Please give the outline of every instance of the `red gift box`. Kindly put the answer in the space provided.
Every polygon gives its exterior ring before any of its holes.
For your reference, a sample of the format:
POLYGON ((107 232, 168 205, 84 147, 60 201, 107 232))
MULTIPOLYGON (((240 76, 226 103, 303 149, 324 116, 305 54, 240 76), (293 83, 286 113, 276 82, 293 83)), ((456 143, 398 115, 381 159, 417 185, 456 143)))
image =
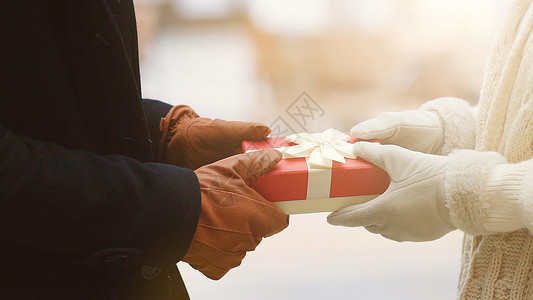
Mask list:
MULTIPOLYGON (((346 163, 333 161, 331 169, 317 169, 310 167, 305 158, 284 158, 272 171, 253 180, 249 185, 283 211, 288 214, 334 211, 344 207, 369 201, 385 191, 389 184, 389 176, 382 169, 359 158, 355 159, 346 158, 346 163), (318 195, 310 191, 329 187, 329 191, 319 191, 318 195), (309 182, 311 172, 315 181, 309 182), (317 185, 328 185, 328 187, 317 187, 317 185)), ((242 141, 243 152, 271 148, 278 148, 295 145, 294 143, 289 142, 283 137, 273 137, 263 141, 242 141)), ((357 140, 352 138, 348 142, 353 143, 357 140)))

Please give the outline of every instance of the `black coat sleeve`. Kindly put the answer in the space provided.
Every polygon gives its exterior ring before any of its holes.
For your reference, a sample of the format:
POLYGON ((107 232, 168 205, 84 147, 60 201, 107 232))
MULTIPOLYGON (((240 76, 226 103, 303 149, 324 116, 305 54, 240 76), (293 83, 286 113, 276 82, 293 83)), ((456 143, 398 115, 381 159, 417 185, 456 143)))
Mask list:
POLYGON ((158 163, 142 163, 128 157, 116 155, 100 156, 89 152, 68 150, 59 146, 16 135, 5 129, 0 125, 0 212, 1 240, 4 245, 45 252, 54 252, 72 259, 81 261, 107 249, 122 248, 138 249, 142 263, 163 266, 174 264, 183 257, 188 248, 195 231, 200 210, 200 194, 198 180, 191 170, 158 163))
POLYGON ((165 117, 172 107, 172 105, 157 100, 149 99, 142 99, 142 103, 150 136, 152 143, 152 148, 153 154, 156 160, 159 161, 158 156, 158 151, 159 142, 161 138, 161 133, 159 127, 161 119, 165 117))

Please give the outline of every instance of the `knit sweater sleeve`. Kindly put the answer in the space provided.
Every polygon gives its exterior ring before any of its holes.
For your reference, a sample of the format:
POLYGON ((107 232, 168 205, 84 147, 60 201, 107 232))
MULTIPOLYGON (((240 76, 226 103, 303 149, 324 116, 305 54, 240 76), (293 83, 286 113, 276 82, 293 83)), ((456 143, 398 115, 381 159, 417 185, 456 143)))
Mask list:
POLYGON ((476 132, 475 121, 477 114, 477 109, 472 107, 465 101, 459 98, 447 97, 442 97, 427 102, 419 108, 422 110, 435 112, 439 116, 444 133, 444 142, 440 154, 445 155, 449 154, 455 149, 474 149, 475 145, 475 134, 476 132))
POLYGON ((533 233, 533 159, 514 164, 508 163, 506 159, 497 152, 482 152, 470 150, 456 150, 450 156, 450 162, 446 173, 445 186, 447 207, 449 207, 451 219, 455 226, 471 235, 487 235, 502 232, 508 232, 524 228, 533 233))

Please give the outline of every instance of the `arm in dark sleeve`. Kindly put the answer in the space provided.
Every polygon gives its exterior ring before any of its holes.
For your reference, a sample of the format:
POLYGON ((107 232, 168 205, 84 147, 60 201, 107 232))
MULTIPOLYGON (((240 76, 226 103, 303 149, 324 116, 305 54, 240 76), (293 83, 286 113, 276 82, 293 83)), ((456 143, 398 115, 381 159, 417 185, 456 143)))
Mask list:
POLYGON ((158 160, 157 156, 159 152, 158 150, 159 142, 161 138, 160 126, 161 118, 165 117, 172 107, 172 105, 157 100, 147 99, 143 99, 142 102, 145 115, 151 140, 152 140, 152 150, 157 162, 158 160))
POLYGON ((195 231, 201 206, 199 185, 196 176, 191 170, 163 164, 151 163, 142 163, 124 156, 101 156, 88 152, 67 150, 61 147, 16 135, 4 129, 0 123, 0 227, 0 237, 4 245, 57 253, 80 260, 102 250, 116 248, 131 248, 139 250, 143 263, 161 266, 170 265, 180 260, 186 252, 195 231))

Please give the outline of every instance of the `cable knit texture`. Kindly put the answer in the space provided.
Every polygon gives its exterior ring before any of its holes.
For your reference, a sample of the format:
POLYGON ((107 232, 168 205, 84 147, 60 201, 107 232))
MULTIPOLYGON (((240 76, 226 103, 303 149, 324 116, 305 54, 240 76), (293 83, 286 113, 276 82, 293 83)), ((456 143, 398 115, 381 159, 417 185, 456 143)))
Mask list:
POLYGON ((441 150, 441 155, 446 155, 450 153, 455 149, 474 149, 475 145, 475 136, 476 130, 474 112, 466 101, 456 98, 448 97, 444 97, 427 102, 420 107, 421 110, 431 111, 435 112, 439 115, 444 131, 445 140, 441 150))
MULTIPOLYGON (((528 229, 532 230, 533 214, 533 57, 533 7, 532 0, 515 0, 511 5, 496 38, 488 60, 480 98, 476 132, 476 150, 481 152, 492 151, 500 153, 509 163, 495 163, 499 159, 495 157, 484 161, 468 159, 469 154, 462 151, 452 154, 451 159, 454 165, 448 170, 446 180, 448 204, 455 223, 467 232, 463 245, 463 257, 458 295, 458 299, 533 299, 533 237, 528 229), (507 231, 518 225, 529 228, 511 232, 488 235, 479 235, 487 232, 487 227, 493 231, 507 231)), ((481 156, 493 154, 479 153, 481 156)))

